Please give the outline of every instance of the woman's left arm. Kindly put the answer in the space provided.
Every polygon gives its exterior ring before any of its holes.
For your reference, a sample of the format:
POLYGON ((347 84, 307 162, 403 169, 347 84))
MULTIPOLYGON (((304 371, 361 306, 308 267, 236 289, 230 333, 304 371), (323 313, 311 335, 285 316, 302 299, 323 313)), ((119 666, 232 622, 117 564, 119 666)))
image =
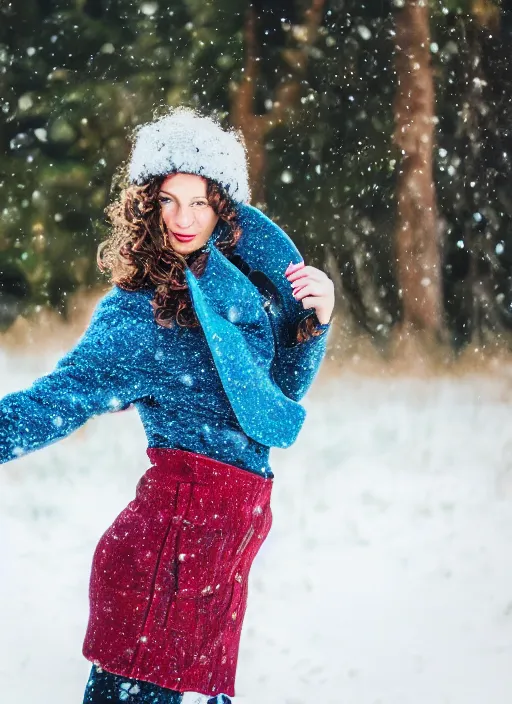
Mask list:
POLYGON ((304 309, 314 308, 318 321, 322 326, 330 323, 331 317, 334 307, 334 286, 332 280, 322 271, 314 267, 305 265, 303 261, 297 264, 290 264, 285 273, 285 275, 291 285, 293 295, 296 300, 301 301, 304 309))
POLYGON ((326 352, 328 335, 331 327, 334 304, 334 285, 324 272, 301 262, 297 265, 290 264, 285 272, 294 300, 301 303, 303 311, 311 310, 306 317, 310 319, 310 336, 301 340, 298 334, 299 325, 304 326, 305 316, 299 316, 298 320, 290 325, 283 316, 281 320, 271 315, 276 342, 276 356, 273 363, 272 372, 276 382, 287 396, 298 402, 306 393, 318 372, 326 352))

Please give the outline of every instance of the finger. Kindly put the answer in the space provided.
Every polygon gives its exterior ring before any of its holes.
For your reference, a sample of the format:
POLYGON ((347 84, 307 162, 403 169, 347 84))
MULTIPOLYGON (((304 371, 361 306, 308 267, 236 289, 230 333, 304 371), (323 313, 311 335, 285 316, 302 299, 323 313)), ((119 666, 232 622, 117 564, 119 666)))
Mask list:
POLYGON ((289 281, 293 290, 296 286, 302 286, 312 281, 311 277, 306 273, 303 274, 295 277, 293 278, 295 279, 289 281))
POLYGON ((292 287, 292 292, 294 296, 300 291, 308 284, 306 282, 305 284, 299 285, 295 286, 297 287, 292 287))
POLYGON ((304 261, 303 261, 296 264, 290 263, 287 268, 285 272, 285 276, 289 275, 288 274, 298 270, 299 269, 305 266, 304 261))
POLYGON ((292 283, 292 292, 296 292, 298 286, 301 288, 305 285, 309 285, 313 287, 314 295, 317 295, 327 297, 332 296, 334 288, 333 283, 327 277, 319 280, 308 277, 309 278, 300 279, 292 283))
POLYGON ((294 297, 298 300, 303 300, 307 296, 314 296, 318 297, 322 295, 323 292, 317 287, 311 284, 309 284, 301 288, 300 292, 294 292, 294 297))
POLYGON ((319 298, 316 296, 305 296, 301 301, 302 304, 304 309, 312 308, 316 310, 319 304, 319 298))
POLYGON ((305 266, 299 270, 297 270, 288 274, 287 277, 290 282, 296 280, 296 279, 306 275, 310 277, 313 280, 318 280, 318 271, 313 267, 305 266))
POLYGON ((303 288, 307 285, 313 286, 318 295, 328 295, 328 291, 327 291, 323 281, 319 281, 308 277, 302 277, 304 278, 298 279, 291 284, 292 288, 292 292, 295 293, 299 290, 303 288))

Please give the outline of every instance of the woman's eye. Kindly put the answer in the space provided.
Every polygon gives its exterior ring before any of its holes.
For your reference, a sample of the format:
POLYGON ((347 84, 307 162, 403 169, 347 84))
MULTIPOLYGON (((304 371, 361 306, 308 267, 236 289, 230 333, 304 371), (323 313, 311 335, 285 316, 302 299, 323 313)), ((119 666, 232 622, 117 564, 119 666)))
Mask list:
POLYGON ((162 203, 166 203, 171 202, 172 199, 171 198, 163 197, 159 197, 159 202, 162 203))
POLYGON ((192 204, 197 207, 204 207, 208 205, 208 203, 204 201, 196 201, 192 204))

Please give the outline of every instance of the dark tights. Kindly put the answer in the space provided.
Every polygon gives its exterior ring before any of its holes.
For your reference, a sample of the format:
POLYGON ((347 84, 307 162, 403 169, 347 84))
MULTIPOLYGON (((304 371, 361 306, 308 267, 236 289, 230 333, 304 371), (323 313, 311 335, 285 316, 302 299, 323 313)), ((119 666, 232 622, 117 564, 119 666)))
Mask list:
MULTIPOLYGON (((93 664, 86 687, 83 704, 119 704, 123 702, 127 704, 182 704, 182 693, 144 681, 116 675, 100 669, 93 664)), ((212 697, 207 704, 230 704, 231 700, 225 694, 218 697, 212 697)))
POLYGON ((179 692, 161 687, 148 682, 116 675, 99 669, 93 664, 86 687, 83 704, 119 704, 123 701, 127 704, 181 704, 182 696, 179 692))

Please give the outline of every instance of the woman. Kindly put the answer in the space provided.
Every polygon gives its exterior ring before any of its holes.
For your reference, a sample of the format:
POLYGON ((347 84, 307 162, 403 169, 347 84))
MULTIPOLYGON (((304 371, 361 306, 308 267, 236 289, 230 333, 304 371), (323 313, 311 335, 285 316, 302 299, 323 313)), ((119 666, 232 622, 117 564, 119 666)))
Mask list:
POLYGON ((250 566, 271 526, 270 498, 273 476, 269 463, 270 447, 288 447, 296 438, 306 414, 299 402, 311 383, 323 358, 334 303, 333 284, 321 270, 305 265, 290 238, 263 214, 250 205, 245 149, 238 135, 188 109, 178 109, 136 130, 127 183, 119 199, 107 211, 113 226, 110 239, 98 249, 99 267, 109 271, 114 285, 98 303, 86 332, 49 374, 36 380, 30 388, 4 397, 0 402, 0 462, 8 461, 67 436, 94 415, 136 406, 146 432, 151 465, 137 485, 136 495, 101 538, 94 553, 90 581, 90 615, 82 653, 93 663, 83 702, 90 704, 118 701, 160 704, 231 702, 250 566))

